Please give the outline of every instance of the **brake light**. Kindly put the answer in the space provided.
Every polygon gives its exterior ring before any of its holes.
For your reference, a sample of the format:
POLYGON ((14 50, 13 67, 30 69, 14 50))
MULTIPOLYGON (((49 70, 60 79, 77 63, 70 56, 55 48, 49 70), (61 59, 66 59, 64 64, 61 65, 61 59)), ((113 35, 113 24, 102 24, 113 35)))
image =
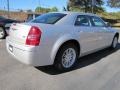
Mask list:
POLYGON ((38 27, 34 26, 32 26, 28 34, 26 41, 26 45, 38 46, 40 44, 40 40, 42 32, 41 31, 38 27))

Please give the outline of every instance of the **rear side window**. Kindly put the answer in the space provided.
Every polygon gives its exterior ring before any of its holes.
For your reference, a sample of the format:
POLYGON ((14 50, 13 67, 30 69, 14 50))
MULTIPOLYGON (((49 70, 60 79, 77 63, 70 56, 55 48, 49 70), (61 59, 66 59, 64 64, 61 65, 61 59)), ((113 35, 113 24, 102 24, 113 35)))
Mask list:
POLYGON ((104 27, 105 25, 105 24, 100 18, 92 16, 91 18, 91 22, 93 26, 98 27, 104 27))
POLYGON ((47 13, 49 14, 44 14, 31 21, 31 22, 36 23, 41 23, 50 24, 54 24, 65 16, 66 16, 66 14, 56 13, 47 13))
POLYGON ((87 16, 83 15, 79 15, 79 17, 78 15, 75 23, 75 26, 90 26, 89 20, 87 16))

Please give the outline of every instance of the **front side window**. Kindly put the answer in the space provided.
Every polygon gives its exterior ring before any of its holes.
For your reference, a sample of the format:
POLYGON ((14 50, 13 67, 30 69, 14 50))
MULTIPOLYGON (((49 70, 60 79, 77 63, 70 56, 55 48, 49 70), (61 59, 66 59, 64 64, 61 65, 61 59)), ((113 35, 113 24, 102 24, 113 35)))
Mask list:
POLYGON ((104 27, 105 25, 105 24, 100 18, 96 17, 91 17, 91 21, 93 26, 100 27, 104 27))
POLYGON ((36 23, 40 23, 49 24, 54 24, 65 16, 66 16, 66 14, 58 13, 47 13, 49 14, 44 14, 39 16, 35 19, 30 22, 36 23))
POLYGON ((89 22, 89 18, 88 20, 87 16, 83 15, 79 15, 76 20, 75 25, 76 26, 89 26, 90 25, 89 22))

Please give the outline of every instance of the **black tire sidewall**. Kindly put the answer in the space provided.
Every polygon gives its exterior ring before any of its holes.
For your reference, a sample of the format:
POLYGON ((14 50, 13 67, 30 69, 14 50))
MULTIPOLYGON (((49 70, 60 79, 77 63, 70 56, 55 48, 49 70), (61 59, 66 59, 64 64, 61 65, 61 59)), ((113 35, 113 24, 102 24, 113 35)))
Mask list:
MULTIPOLYGON (((113 39, 111 47, 112 49, 115 49, 118 46, 116 45, 116 47, 115 48, 113 44, 114 44, 114 41, 116 37, 118 42, 118 37, 116 36, 113 39)), ((118 44, 118 43, 117 43, 118 44)))
POLYGON ((4 39, 6 34, 4 28, 2 27, 0 27, 0 29, 2 29, 4 33, 3 37, 0 37, 0 39, 4 39))
POLYGON ((66 71, 70 70, 76 65, 76 61, 78 58, 78 51, 77 47, 73 44, 69 43, 70 44, 67 44, 61 47, 58 52, 56 56, 55 62, 54 66, 55 64, 55 67, 61 71, 66 71), (76 57, 75 61, 71 67, 69 68, 65 68, 62 63, 62 58, 63 54, 65 51, 66 50, 69 48, 73 48, 74 49, 76 53, 76 57))

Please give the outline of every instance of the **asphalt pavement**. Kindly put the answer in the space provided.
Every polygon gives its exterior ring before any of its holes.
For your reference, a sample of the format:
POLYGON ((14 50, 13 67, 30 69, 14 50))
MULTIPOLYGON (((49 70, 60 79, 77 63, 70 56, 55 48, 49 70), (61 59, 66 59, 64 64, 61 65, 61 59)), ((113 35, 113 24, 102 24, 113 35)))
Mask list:
POLYGON ((25 65, 11 57, 7 52, 5 48, 5 40, 1 40, 0 43, 0 90, 120 90, 120 43, 118 46, 116 50, 114 50, 106 49, 90 55, 83 57, 80 60, 79 58, 78 64, 74 69, 68 72, 59 72, 52 67, 53 66, 39 67, 34 67, 25 65))

